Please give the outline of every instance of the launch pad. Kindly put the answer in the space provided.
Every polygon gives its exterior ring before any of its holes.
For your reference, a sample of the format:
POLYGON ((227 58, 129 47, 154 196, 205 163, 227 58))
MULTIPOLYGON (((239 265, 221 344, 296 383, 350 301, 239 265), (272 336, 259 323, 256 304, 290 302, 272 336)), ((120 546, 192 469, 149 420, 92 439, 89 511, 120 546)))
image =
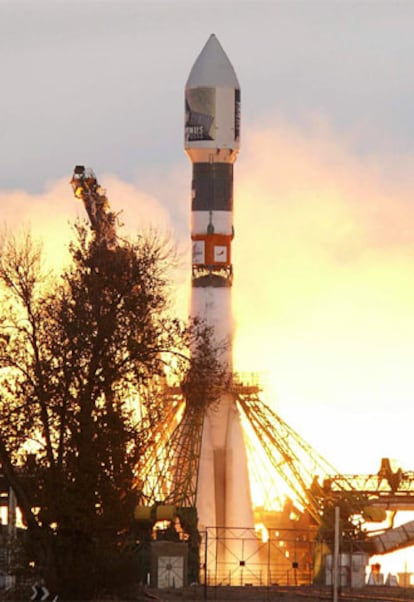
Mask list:
MULTIPOLYGON (((199 538, 199 581, 214 585, 308 585, 325 579, 326 566, 333 549, 333 528, 332 515, 335 505, 342 508, 344 524, 354 516, 367 525, 374 519, 384 519, 387 512, 414 509, 414 472, 393 471, 389 460, 383 459, 377 475, 342 475, 260 399, 260 387, 256 374, 250 380, 244 374, 244 382, 239 378, 234 379, 232 390, 242 420, 250 481, 253 490, 252 503, 254 526, 240 524, 230 527, 222 524, 201 526, 197 523, 199 538)), ((158 451, 153 446, 137 472, 140 476, 136 491, 142 491, 141 505, 162 507, 163 499, 174 511, 174 520, 180 521, 181 512, 186 525, 189 508, 194 509, 193 519, 197 521, 197 503, 196 474, 201 446, 202 428, 199 420, 191 421, 177 401, 180 396, 179 389, 174 389, 170 401, 175 408, 179 408, 182 418, 173 435, 165 440, 158 451), (176 457, 182 458, 182 468, 188 467, 187 479, 181 472, 180 481, 172 482, 173 467, 176 457), (188 446, 184 457, 180 433, 184 427, 188 446)), ((345 527, 342 543, 345 585, 354 579, 354 586, 361 581, 360 572, 373 554, 381 554, 412 545, 414 541, 414 524, 408 523, 402 528, 387 525, 374 536, 364 533, 348 533, 345 527), (359 576, 351 574, 346 564, 358 566, 359 576)), ((164 427, 153 424, 154 433, 160 432, 164 427)), ((155 529, 152 536, 157 539, 159 532, 155 529)), ((187 534, 181 539, 186 542, 187 534)))
MULTIPOLYGON (((211 35, 192 68, 185 89, 185 150, 192 164, 191 199, 192 280, 191 299, 191 317, 202 319, 212 330, 218 348, 223 343, 220 360, 227 373, 226 383, 213 409, 194 403, 178 388, 164 387, 163 403, 144 408, 140 425, 143 436, 143 452, 137 466, 135 487, 139 501, 135 518, 143 539, 156 541, 166 529, 167 536, 187 544, 190 550, 188 564, 194 567, 193 579, 211 583, 268 585, 277 581, 288 585, 309 583, 317 579, 333 547, 333 509, 341 508, 343 549, 349 556, 350 565, 362 566, 361 555, 382 554, 414 543, 414 523, 409 523, 402 529, 390 527, 372 538, 361 529, 364 522, 384 519, 387 513, 413 507, 414 478, 412 474, 393 471, 384 459, 379 474, 369 477, 341 475, 291 428, 276 412, 261 400, 259 383, 233 376, 232 342, 234 329, 231 296, 234 277, 232 260, 233 220, 233 172, 240 145, 240 87, 234 69, 216 37, 211 35), (161 523, 164 529, 153 529, 161 523)), ((72 183, 76 196, 79 189, 97 239, 108 246, 115 240, 114 221, 105 196, 87 172, 75 171, 72 183)))

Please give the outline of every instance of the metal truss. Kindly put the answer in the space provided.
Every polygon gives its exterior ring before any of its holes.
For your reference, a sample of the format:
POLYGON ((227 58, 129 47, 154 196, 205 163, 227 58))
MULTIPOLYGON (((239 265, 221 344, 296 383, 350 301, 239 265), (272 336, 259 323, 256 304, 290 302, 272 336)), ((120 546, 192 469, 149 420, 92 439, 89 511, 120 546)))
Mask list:
POLYGON ((137 476, 136 489, 140 492, 140 504, 153 505, 159 503, 175 505, 181 507, 195 507, 196 501, 199 459, 201 451, 201 445, 204 414, 187 406, 180 391, 172 388, 165 390, 162 410, 156 409, 157 417, 150 411, 146 413, 144 430, 147 434, 142 455, 136 469, 137 476))

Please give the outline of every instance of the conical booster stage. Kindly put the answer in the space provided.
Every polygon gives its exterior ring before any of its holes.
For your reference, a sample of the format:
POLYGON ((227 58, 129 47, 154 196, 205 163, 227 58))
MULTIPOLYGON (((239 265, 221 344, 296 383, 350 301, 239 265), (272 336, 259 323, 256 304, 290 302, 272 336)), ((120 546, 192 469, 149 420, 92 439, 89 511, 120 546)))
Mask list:
MULTIPOLYGON (((216 37, 212 33, 192 68, 185 89, 185 150, 192 163, 191 217, 192 271, 191 315, 200 317, 212 327, 216 342, 227 341, 226 349, 221 356, 224 365, 232 372, 233 322, 231 304, 233 272, 231 260, 231 245, 234 234, 233 223, 233 169, 240 145, 240 87, 234 69, 216 37)), ((216 407, 207 410, 204 421, 197 491, 197 506, 200 530, 209 527, 254 527, 244 439, 234 396, 230 390, 222 395, 216 407)))

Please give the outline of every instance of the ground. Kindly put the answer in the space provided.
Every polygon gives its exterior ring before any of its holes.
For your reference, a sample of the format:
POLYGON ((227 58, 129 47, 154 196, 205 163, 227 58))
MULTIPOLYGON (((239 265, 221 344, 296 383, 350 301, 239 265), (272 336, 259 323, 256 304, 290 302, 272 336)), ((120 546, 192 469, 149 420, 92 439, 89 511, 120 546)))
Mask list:
MULTIPOLYGON (((332 588, 326 587, 319 588, 314 586, 310 587, 285 588, 279 587, 260 588, 252 587, 222 587, 214 588, 192 587, 174 590, 157 590, 149 589, 145 591, 135 592, 136 597, 117 598, 118 602, 124 602, 128 600, 140 602, 203 602, 204 600, 214 602, 320 602, 324 600, 333 600, 332 588)), ((338 595, 338 600, 342 602, 391 602, 414 601, 414 588, 386 587, 367 587, 360 590, 341 590, 338 595)), ((109 598, 101 598, 98 602, 109 602, 109 598)))
MULTIPOLYGON (((191 587, 173 590, 162 590, 135 588, 117 596, 103 595, 93 602, 230 602, 312 602, 333 601, 333 595, 332 588, 324 587, 308 586, 310 587, 262 587, 219 587, 215 588, 191 587)), ((373 587, 369 586, 359 590, 343 590, 338 593, 338 602, 401 602, 414 601, 414 588, 386 587, 373 587)), ((6 601, 25 602, 31 599, 32 592, 27 592, 19 596, 11 591, 0 590, 0 601, 6 601)))

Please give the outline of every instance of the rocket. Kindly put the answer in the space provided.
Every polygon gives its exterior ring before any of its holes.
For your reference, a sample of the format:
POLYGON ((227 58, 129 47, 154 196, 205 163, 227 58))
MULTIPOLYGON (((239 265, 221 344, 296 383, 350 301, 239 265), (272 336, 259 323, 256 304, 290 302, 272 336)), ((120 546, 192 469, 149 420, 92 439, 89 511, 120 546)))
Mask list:
POLYGON ((223 336, 229 351, 225 359, 231 371, 231 344, 233 333, 231 314, 231 289, 233 277, 231 258, 231 244, 234 233, 233 224, 233 166, 240 147, 240 87, 234 70, 216 37, 212 33, 190 72, 185 89, 185 150, 193 165, 191 201, 192 275, 192 299, 191 306, 194 314, 200 314, 215 327, 217 336, 223 336))
MULTIPOLYGON (((200 317, 212 328, 214 338, 218 343, 227 342, 226 348, 220 358, 231 374, 232 360, 233 320, 231 302, 233 275, 231 244, 234 236, 233 219, 233 170, 240 146, 240 87, 235 71, 216 36, 212 34, 193 65, 185 87, 185 150, 192 163, 191 213, 192 267, 191 315, 200 317)), ((207 409, 204 420, 197 490, 197 506, 200 530, 206 527, 254 527, 245 445, 234 393, 230 390, 223 393, 216 407, 207 409)))

